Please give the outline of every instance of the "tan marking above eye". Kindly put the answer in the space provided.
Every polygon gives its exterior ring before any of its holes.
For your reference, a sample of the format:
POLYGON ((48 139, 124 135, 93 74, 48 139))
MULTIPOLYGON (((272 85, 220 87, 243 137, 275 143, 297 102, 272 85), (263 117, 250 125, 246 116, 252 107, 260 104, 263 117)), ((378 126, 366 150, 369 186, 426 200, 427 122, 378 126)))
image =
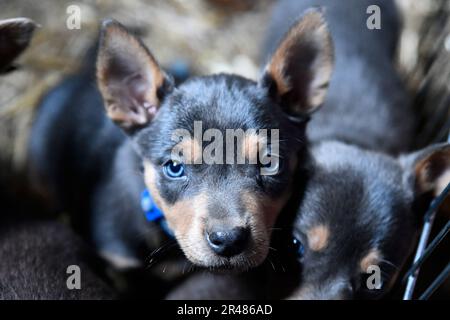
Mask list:
POLYGON ((316 251, 320 251, 324 249, 328 244, 329 234, 329 228, 325 225, 321 224, 313 227, 308 230, 307 233, 308 245, 311 250, 316 251))
POLYGON ((366 273, 369 267, 369 266, 378 264, 382 258, 381 259, 381 254, 378 249, 372 249, 361 259, 360 263, 360 266, 361 272, 366 273))

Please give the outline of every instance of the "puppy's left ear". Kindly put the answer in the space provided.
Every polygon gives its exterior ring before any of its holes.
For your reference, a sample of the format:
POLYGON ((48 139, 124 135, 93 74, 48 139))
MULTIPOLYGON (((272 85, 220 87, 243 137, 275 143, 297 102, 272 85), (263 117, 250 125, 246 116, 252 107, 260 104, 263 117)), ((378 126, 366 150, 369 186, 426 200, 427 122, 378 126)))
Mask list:
POLYGON ((107 114, 112 120, 128 133, 132 132, 147 125, 156 115, 161 104, 162 99, 174 88, 171 80, 160 67, 157 61, 141 41, 129 32, 120 24, 113 20, 107 20, 102 24, 97 62, 97 83, 103 98, 107 114))
POLYGON ((426 148, 408 155, 400 157, 400 161, 405 170, 405 180, 408 185, 413 188, 416 197, 429 193, 434 197, 440 194, 450 182, 450 143, 441 143, 426 148))
POLYGON ((260 85, 268 89, 271 96, 279 102, 284 111, 293 116, 303 116, 314 112, 324 101, 334 66, 334 52, 331 37, 324 16, 323 9, 309 9, 288 31, 274 52, 265 68, 260 85))
POLYGON ((27 18, 11 18, 13 19, 0 20, 0 71, 7 71, 11 64, 28 46, 32 38, 33 33, 37 26, 33 21, 27 18))

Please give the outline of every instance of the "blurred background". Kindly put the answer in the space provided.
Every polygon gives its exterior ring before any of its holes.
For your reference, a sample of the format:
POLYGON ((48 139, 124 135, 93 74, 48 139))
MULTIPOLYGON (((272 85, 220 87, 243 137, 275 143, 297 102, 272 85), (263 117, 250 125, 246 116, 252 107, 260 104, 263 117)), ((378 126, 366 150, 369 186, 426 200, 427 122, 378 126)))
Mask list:
MULTIPOLYGON (((6 194, 37 196, 30 191, 27 179, 27 160, 26 148, 35 108, 43 94, 66 75, 72 73, 82 64, 85 51, 95 42, 100 21, 105 18, 114 18, 139 34, 164 67, 181 74, 203 74, 219 72, 234 72, 250 78, 258 78, 262 58, 259 53, 271 7, 276 0, 138 0, 116 1, 98 0, 94 1, 18 0, 0 0, 0 19, 24 16, 30 18, 42 26, 36 32, 29 49, 18 59, 19 69, 0 78, 0 186, 6 194), (77 5, 81 10, 81 29, 69 30, 65 24, 69 15, 67 8, 71 5, 77 5)), ((442 141, 449 134, 450 120, 450 0, 397 0, 404 20, 404 26, 398 50, 398 65, 413 98, 415 111, 422 116, 421 133, 415 147, 421 147, 435 141, 442 141)))

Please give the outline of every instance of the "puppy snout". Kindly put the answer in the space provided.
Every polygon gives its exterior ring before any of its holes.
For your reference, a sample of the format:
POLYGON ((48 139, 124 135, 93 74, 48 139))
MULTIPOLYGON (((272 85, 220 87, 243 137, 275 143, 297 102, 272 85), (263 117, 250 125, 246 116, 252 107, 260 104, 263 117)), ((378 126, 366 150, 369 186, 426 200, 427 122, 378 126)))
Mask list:
POLYGON ((243 252, 247 245, 248 241, 250 237, 250 228, 236 227, 231 229, 214 229, 206 233, 207 242, 212 249, 215 253, 221 256, 227 257, 231 257, 239 254, 243 252))

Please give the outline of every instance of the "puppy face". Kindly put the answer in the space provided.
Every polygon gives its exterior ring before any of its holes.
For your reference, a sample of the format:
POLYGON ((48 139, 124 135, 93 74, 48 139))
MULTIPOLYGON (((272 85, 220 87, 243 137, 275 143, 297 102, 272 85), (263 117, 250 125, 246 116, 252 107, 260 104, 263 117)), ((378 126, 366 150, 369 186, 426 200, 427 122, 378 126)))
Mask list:
POLYGON ((305 147, 305 127, 307 115, 319 107, 323 99, 332 69, 332 49, 327 28, 319 11, 310 12, 290 30, 270 60, 259 82, 232 75, 217 75, 193 78, 176 88, 144 45, 116 22, 106 22, 103 26, 97 66, 97 78, 108 116, 129 135, 143 161, 145 183, 167 220, 186 256, 197 265, 211 268, 240 270, 256 266, 264 260, 267 254, 272 228, 289 196, 295 170, 305 147))
POLYGON ((424 206, 416 212, 417 205, 428 192, 440 192, 439 178, 444 178, 450 163, 450 146, 442 145, 399 159, 365 151, 340 143, 327 142, 315 147, 312 154, 316 162, 294 227, 294 236, 302 269, 300 284, 290 298, 297 299, 330 299, 379 298, 391 289, 403 264, 411 252, 413 247, 420 215, 424 213, 424 206), (422 174, 426 176, 427 185, 421 181, 422 174), (424 167, 433 170, 424 173, 424 167))
MULTIPOLYGON (((254 82, 236 77, 223 75, 192 80, 180 86, 162 106, 160 112, 151 125, 137 135, 136 140, 143 158, 145 181, 157 203, 162 209, 170 227, 174 232, 187 257, 196 264, 204 266, 246 268, 260 263, 266 256, 272 227, 289 195, 299 148, 288 148, 293 145, 301 146, 294 141, 295 137, 301 138, 302 130, 295 126, 280 113, 272 112, 273 105, 263 94, 254 82), (202 134, 212 128, 226 135, 228 129, 263 129, 286 128, 280 131, 280 142, 277 173, 273 175, 265 175, 261 173, 261 163, 250 164, 247 160, 244 164, 232 163, 208 164, 204 162, 196 165, 195 160, 200 159, 210 143, 195 137, 193 124, 198 119, 202 120, 202 134), (221 252, 220 243, 221 239, 217 239, 218 248, 214 247, 214 233, 230 233, 238 229, 237 237, 245 237, 221 252), (185 152, 179 157, 173 159, 173 151, 180 143, 169 138, 180 127, 188 130, 189 134, 181 143, 185 152), (183 170, 179 177, 174 177, 170 171, 183 170), (233 111, 233 106, 239 106, 239 110, 233 111)), ((237 153, 262 148, 262 152, 268 152, 268 146, 251 133, 238 140, 231 150, 237 153), (247 148, 239 148, 238 144, 246 144, 247 148)), ((223 147, 219 150, 225 155, 230 149, 223 138, 223 147)))

